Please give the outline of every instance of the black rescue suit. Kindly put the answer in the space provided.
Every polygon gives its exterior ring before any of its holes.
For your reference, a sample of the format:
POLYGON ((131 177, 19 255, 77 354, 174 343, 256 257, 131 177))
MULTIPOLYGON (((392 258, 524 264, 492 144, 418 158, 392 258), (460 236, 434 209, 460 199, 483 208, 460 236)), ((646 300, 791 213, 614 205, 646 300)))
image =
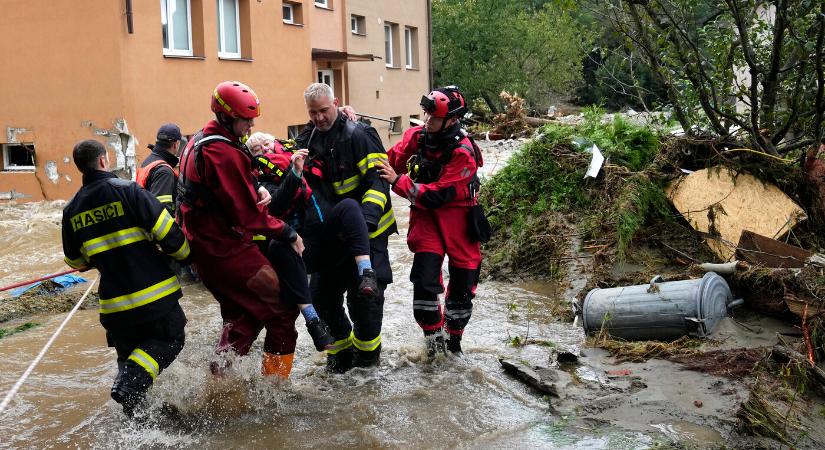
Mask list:
POLYGON ((470 318, 481 264, 480 243, 470 235, 470 208, 477 203, 477 169, 482 163, 480 153, 457 123, 454 131, 438 142, 427 142, 422 126, 407 129, 402 140, 388 151, 389 162, 397 173, 402 174, 394 184, 393 191, 411 201, 409 228, 407 241, 414 258, 410 279, 413 284, 413 310, 416 321, 425 332, 433 332, 444 327, 450 335, 461 336, 470 318), (444 291, 441 267, 446 253, 449 258, 448 270, 450 277, 445 298, 446 315, 439 304, 438 295, 444 291))
POLYGON ((152 151, 137 170, 136 177, 136 183, 154 195, 160 201, 170 214, 175 215, 175 203, 177 192, 177 172, 178 158, 174 155, 165 150, 161 150, 152 147, 152 151))
POLYGON ((94 267, 99 271, 100 322, 106 330, 108 345, 116 348, 119 372, 112 388, 112 396, 129 416, 159 374, 172 363, 184 345, 184 327, 186 319, 178 301, 183 296, 178 280, 168 265, 168 255, 179 261, 185 261, 190 255, 189 245, 172 217, 154 196, 133 182, 122 180, 108 172, 97 171, 83 175, 83 187, 64 208, 62 226, 63 247, 66 263, 73 268, 94 267))
POLYGON ((331 358, 350 359, 355 346, 355 365, 368 365, 376 363, 380 354, 384 296, 382 291, 393 281, 387 248, 388 236, 397 229, 390 199, 389 184, 380 178, 375 167, 375 161, 386 160, 387 156, 380 139, 374 128, 359 122, 350 121, 340 114, 328 132, 321 132, 310 122, 296 139, 296 147, 309 149, 309 156, 303 172, 317 201, 334 206, 346 199, 350 199, 360 205, 369 233, 371 262, 379 287, 379 293, 372 299, 360 298, 357 293, 359 279, 355 262, 344 246, 326 248, 323 244, 322 233, 314 231, 323 229, 317 222, 319 218, 314 208, 308 208, 304 232, 305 244, 310 255, 319 250, 325 265, 312 275, 310 285, 313 303, 320 316, 328 325, 337 343, 328 353, 331 358), (344 310, 343 292, 347 293, 348 318, 344 310))

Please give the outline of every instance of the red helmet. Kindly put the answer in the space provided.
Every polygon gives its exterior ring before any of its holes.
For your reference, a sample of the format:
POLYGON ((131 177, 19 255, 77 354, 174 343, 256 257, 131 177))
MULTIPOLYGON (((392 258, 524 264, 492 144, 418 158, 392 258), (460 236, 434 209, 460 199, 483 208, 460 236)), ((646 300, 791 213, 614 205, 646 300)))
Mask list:
POLYGON ((260 103, 258 97, 249 87, 242 83, 235 81, 226 81, 219 84, 215 89, 212 96, 211 105, 212 111, 216 113, 222 112, 227 114, 234 118, 252 119, 260 116, 260 103))
POLYGON ((458 117, 459 118, 463 117, 467 111, 465 99, 459 89, 455 86, 447 86, 447 87, 436 89, 422 97, 420 104, 425 112, 433 117, 444 118, 458 117))

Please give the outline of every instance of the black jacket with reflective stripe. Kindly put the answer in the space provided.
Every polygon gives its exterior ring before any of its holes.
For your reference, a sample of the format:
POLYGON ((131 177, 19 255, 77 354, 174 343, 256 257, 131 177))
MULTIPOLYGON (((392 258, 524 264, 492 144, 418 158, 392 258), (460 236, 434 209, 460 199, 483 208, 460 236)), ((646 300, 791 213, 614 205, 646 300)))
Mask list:
POLYGON ((98 171, 83 176, 83 186, 64 208, 62 224, 63 248, 66 262, 72 267, 92 266, 100 272, 99 289, 101 322, 106 329, 125 322, 140 322, 155 319, 167 313, 182 295, 178 280, 168 264, 168 255, 183 262, 189 255, 189 247, 182 232, 168 212, 154 196, 133 182, 120 179, 108 172, 98 171))
POLYGON ((175 212, 175 202, 177 194, 177 175, 173 169, 178 165, 178 158, 165 150, 161 150, 153 149, 149 156, 145 159, 141 165, 142 169, 155 161, 159 160, 164 162, 169 165, 162 164, 155 166, 147 176, 145 189, 155 195, 169 212, 174 216, 175 212))

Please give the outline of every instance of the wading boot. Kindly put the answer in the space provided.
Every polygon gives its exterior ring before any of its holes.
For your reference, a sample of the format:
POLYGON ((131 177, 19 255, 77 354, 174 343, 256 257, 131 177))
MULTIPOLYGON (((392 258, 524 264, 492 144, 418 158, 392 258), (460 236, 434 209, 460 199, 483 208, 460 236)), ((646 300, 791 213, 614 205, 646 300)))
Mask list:
POLYGON ((428 358, 434 358, 438 354, 446 354, 445 347, 445 343, 442 331, 438 330, 433 332, 425 332, 425 338, 427 353, 428 358))
POLYGON ((308 332, 312 339, 316 350, 320 352, 329 349, 333 345, 335 341, 326 324, 320 318, 316 318, 306 322, 306 325, 308 332))
POLYGON ((354 352, 352 348, 347 348, 336 353, 327 355, 327 370, 334 373, 342 374, 350 370, 353 364, 354 352))
POLYGON ((122 365, 111 388, 111 398, 122 406, 124 414, 130 418, 134 418, 136 410, 144 400, 146 391, 152 384, 153 380, 149 374, 141 367, 130 362, 122 365))
POLYGON ((358 293, 362 296, 368 298, 373 298, 377 296, 379 291, 377 282, 376 275, 373 269, 364 269, 358 288, 358 293))
POLYGON ((446 342, 446 348, 452 355, 457 356, 463 356, 463 352, 461 346, 461 341, 462 337, 459 335, 455 335, 451 334, 446 342))
POLYGON ((369 351, 365 351, 356 349, 354 354, 353 363, 353 367, 371 367, 378 366, 380 362, 381 345, 379 344, 375 350, 369 351))
POLYGON ((281 355, 272 353, 264 352, 262 362, 262 374, 265 376, 277 376, 283 379, 287 379, 291 371, 294 357, 294 353, 281 355))

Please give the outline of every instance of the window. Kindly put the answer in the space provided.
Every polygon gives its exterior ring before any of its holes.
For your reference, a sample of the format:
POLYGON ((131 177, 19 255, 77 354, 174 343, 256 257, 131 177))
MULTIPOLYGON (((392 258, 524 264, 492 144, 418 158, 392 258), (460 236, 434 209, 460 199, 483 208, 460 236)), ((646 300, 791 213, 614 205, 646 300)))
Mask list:
POLYGON ((238 0, 216 0, 217 10, 218 43, 219 57, 224 58, 241 58, 239 7, 238 0))
POLYGON ((0 151, 2 151, 3 161, 3 171, 31 171, 35 170, 34 144, 31 143, 25 144, 0 144, 0 151))
POLYGON ((283 14, 283 21, 285 24, 296 25, 303 25, 302 10, 302 4, 298 2, 288 1, 284 1, 282 6, 283 14))
POLYGON ((314 2, 315 6, 324 8, 331 9, 330 0, 315 0, 314 2))
POLYGON ((333 90, 333 92, 335 88, 334 83, 334 74, 333 70, 329 69, 324 69, 322 70, 318 70, 317 75, 317 82, 326 84, 330 86, 333 90))
POLYGON ((300 124, 298 125, 292 125, 288 126, 287 133, 288 139, 295 139, 299 135, 306 125, 304 124, 300 124))
POLYGON ((289 24, 295 24, 294 17, 294 5, 287 3, 282 4, 283 14, 283 22, 289 24))
POLYGON ((385 22, 384 28, 385 40, 385 51, 386 67, 397 67, 398 41, 398 25, 393 23, 385 22))
POLYGON ((352 15, 351 18, 351 30, 352 34, 364 36, 366 35, 366 20, 364 16, 352 15))
POLYGON ((405 67, 409 69, 416 68, 418 67, 418 37, 417 28, 413 27, 405 27, 405 45, 406 55, 405 67))
POLYGON ((414 115, 410 115, 409 117, 409 121, 411 126, 420 126, 424 125, 424 122, 420 120, 420 115, 416 114, 414 115))
POLYGON ((390 130, 391 134, 398 134, 402 133, 402 117, 400 116, 390 117, 391 122, 392 121, 390 124, 390 130))
POLYGON ((193 56, 192 44, 191 25, 191 17, 190 13, 191 9, 190 0, 161 0, 161 14, 163 49, 163 53, 168 55, 193 56))

